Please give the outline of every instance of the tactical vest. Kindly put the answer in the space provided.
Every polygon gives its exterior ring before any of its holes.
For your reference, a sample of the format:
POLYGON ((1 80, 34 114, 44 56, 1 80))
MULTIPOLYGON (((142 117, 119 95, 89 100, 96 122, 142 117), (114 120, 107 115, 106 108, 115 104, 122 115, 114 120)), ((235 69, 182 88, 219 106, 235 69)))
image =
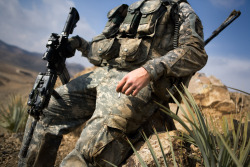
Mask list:
POLYGON ((107 15, 108 21, 101 35, 98 36, 93 39, 89 54, 90 62, 96 65, 106 65, 108 64, 117 68, 122 69, 132 70, 139 67, 149 60, 155 57, 163 56, 174 47, 173 43, 174 39, 173 38, 175 23, 174 10, 178 3, 185 1, 186 0, 140 0, 129 6, 125 4, 119 6, 109 11, 107 15))

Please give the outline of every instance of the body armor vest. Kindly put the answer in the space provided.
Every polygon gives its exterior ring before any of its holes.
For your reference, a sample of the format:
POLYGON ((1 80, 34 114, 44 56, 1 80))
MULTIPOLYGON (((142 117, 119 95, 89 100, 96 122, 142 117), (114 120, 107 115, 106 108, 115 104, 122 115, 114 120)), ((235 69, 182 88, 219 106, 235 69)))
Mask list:
POLYGON ((140 0, 129 6, 124 4, 117 7, 109 11, 107 15, 108 21, 101 35, 98 36, 93 39, 89 54, 88 56, 91 62, 96 65, 104 65, 108 64, 117 68, 131 70, 137 68, 142 65, 148 60, 153 59, 151 58, 161 56, 167 53, 168 51, 173 49, 173 42, 174 20, 172 17, 172 8, 178 1, 168 0, 140 0))
MULTIPOLYGON (((177 47, 179 26, 178 7, 181 2, 187 2, 184 0, 141 0, 129 6, 125 5, 124 4, 113 9, 108 14, 108 21, 101 35, 98 36, 93 39, 88 57, 91 62, 96 65, 107 65, 115 67, 118 69, 131 70, 141 67, 149 60, 166 55, 170 51, 177 47)), ((187 85, 191 77, 190 75, 185 78, 167 77, 163 77, 152 86, 153 92, 161 99, 165 99, 169 101, 171 98, 168 92, 162 90, 166 90, 166 88, 174 95, 178 94, 174 86, 172 85, 178 85, 182 82, 187 85)))

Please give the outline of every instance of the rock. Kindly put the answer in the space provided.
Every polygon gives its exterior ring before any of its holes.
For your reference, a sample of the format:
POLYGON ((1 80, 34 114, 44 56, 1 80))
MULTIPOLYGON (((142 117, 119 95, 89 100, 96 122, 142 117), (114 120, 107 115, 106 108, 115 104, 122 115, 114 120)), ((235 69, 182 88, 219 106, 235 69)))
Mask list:
MULTIPOLYGON (((185 149, 181 140, 173 137, 179 135, 179 131, 171 131, 168 136, 167 132, 163 132, 158 134, 159 137, 164 151, 164 155, 162 153, 161 149, 160 149, 158 140, 156 135, 152 135, 149 137, 149 141, 161 166, 164 166, 164 162, 163 155, 164 157, 165 156, 167 160, 168 166, 173 166, 172 152, 171 149, 171 141, 173 146, 173 147, 177 164, 181 164, 181 166, 190 166, 190 164, 187 159, 187 150, 185 149)), ((146 143, 140 144, 142 143, 139 143, 134 146, 137 150, 137 151, 147 165, 147 166, 151 167, 156 166, 154 160, 148 147, 146 143)), ((134 154, 128 158, 126 162, 122 167, 141 166, 139 160, 135 154, 134 154)))
POLYGON ((235 113, 248 113, 250 108, 250 97, 249 95, 241 94, 243 93, 234 92, 230 92, 230 96, 233 101, 234 101, 236 106, 235 107, 235 113))
POLYGON ((213 76, 207 77, 206 78, 205 74, 196 73, 192 78, 189 85, 188 89, 190 93, 194 96, 194 98, 201 108, 208 114, 214 114, 215 112, 222 115, 229 114, 234 111, 235 111, 235 104, 232 100, 230 96, 230 94, 227 88, 224 84, 220 83, 222 82, 213 76))

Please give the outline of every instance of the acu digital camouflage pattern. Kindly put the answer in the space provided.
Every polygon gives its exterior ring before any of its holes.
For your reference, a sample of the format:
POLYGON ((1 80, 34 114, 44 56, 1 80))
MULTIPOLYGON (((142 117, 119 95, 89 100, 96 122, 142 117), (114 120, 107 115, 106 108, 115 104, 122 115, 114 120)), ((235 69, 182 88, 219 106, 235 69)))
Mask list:
MULTIPOLYGON (((106 163, 101 160, 104 158, 109 161, 118 164, 122 162, 131 148, 125 139, 125 134, 133 134, 153 113, 158 107, 152 102, 150 86, 146 87, 135 97, 123 95, 119 98, 115 88, 117 84, 127 72, 118 71, 114 68, 103 67, 105 68, 98 68, 93 72, 75 79, 63 86, 56 89, 61 98, 58 99, 52 98, 48 107, 44 112, 44 116, 38 124, 34 133, 33 137, 27 157, 29 157, 22 161, 27 161, 28 166, 52 166, 56 157, 56 152, 61 141, 62 135, 81 125, 87 121, 86 126, 83 130, 74 150, 66 158, 62 163, 62 166, 75 166, 79 163, 81 167, 83 161, 100 164, 104 167, 106 163)), ((32 118, 28 118, 27 129, 31 122, 32 118)), ((20 162, 19 166, 25 166, 25 164, 20 162)))
MULTIPOLYGON (((179 33, 178 48, 172 50, 165 48, 170 51, 164 55, 149 61, 143 66, 147 71, 151 73, 152 80, 156 81, 164 74, 166 75, 164 76, 183 77, 188 75, 192 75, 195 72, 201 69, 206 63, 207 59, 207 55, 204 50, 203 29, 200 21, 193 10, 189 4, 185 3, 181 3, 179 8, 179 12, 180 26, 179 33)), ((171 40, 165 43, 172 43, 171 40)), ((159 40, 164 42, 164 39, 159 40)), ((167 38, 167 33, 166 36, 167 38)))
MULTIPOLYGON (((28 152, 27 159, 20 159, 20 166, 53 166, 56 157, 56 153, 61 141, 62 135, 67 133, 88 121, 77 143, 75 148, 63 161, 61 166, 110 166, 101 159, 104 159, 118 165, 125 159, 130 148, 128 144, 125 140, 125 136, 133 136, 145 121, 146 122, 157 109, 157 106, 152 102, 155 98, 160 98, 169 102, 169 94, 165 91, 166 89, 173 90, 173 85, 177 85, 182 82, 187 84, 192 75, 206 64, 207 56, 204 50, 203 33, 201 22, 193 10, 188 3, 179 3, 179 7, 176 13, 179 19, 178 46, 174 49, 173 44, 175 29, 175 22, 172 13, 172 9, 173 1, 169 0, 162 1, 158 0, 151 0, 148 2, 141 0, 128 7, 129 16, 137 19, 127 19, 122 15, 127 24, 128 29, 135 30, 134 34, 126 34, 122 29, 123 24, 110 27, 111 32, 115 32, 113 28, 116 27, 116 34, 108 33, 109 27, 105 27, 106 34, 102 34, 93 39, 90 43, 83 39, 73 38, 70 46, 79 50, 95 65, 100 66, 95 71, 75 79, 56 90, 62 98, 52 98, 48 108, 44 112, 44 116, 38 124, 28 152), (151 74, 151 84, 142 89, 136 97, 123 95, 119 98, 115 89, 119 81, 130 71, 139 67, 143 67, 151 74), (140 26, 149 27, 148 31, 144 30, 140 35, 137 31, 140 26), (135 13, 139 14, 140 18, 134 16, 135 13), (147 18, 140 22, 142 17, 147 18), (143 11, 144 15, 140 12, 143 11)), ((112 10, 110 13, 118 13, 119 7, 112 10)), ((109 20, 111 22, 116 15, 111 14, 109 20)), ((27 124, 26 135, 29 128, 30 118, 27 124)), ((131 141, 137 141, 136 137, 131 141)), ((126 10, 126 6, 122 10, 126 10)))

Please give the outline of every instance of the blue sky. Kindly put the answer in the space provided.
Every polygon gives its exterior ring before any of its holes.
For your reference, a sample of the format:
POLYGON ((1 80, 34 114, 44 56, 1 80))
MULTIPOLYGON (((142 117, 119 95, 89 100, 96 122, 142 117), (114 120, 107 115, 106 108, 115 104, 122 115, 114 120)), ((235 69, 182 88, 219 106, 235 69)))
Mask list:
MULTIPOLYGON (((45 45, 51 32, 59 33, 61 32, 70 8, 72 6, 76 7, 80 15, 80 19, 74 32, 74 35, 78 35, 88 40, 102 32, 107 20, 106 15, 109 10, 123 3, 130 4, 135 0, 94 0, 90 1, 84 0, 0 0, 0 39, 10 44, 15 45, 30 51, 43 53, 46 49, 45 45)), ((250 24, 249 20, 250 16, 250 0, 189 0, 189 2, 201 19, 203 23, 205 39, 207 39, 218 26, 226 19, 233 9, 242 11, 241 16, 236 20, 218 36, 206 46, 206 50, 209 56, 208 64, 200 71, 208 76, 213 75, 221 80, 225 85, 237 88, 245 91, 250 92, 250 30, 250 24)), ((75 57, 67 60, 71 62, 81 63, 86 66, 91 66, 85 58, 81 58, 79 52, 75 57)))

